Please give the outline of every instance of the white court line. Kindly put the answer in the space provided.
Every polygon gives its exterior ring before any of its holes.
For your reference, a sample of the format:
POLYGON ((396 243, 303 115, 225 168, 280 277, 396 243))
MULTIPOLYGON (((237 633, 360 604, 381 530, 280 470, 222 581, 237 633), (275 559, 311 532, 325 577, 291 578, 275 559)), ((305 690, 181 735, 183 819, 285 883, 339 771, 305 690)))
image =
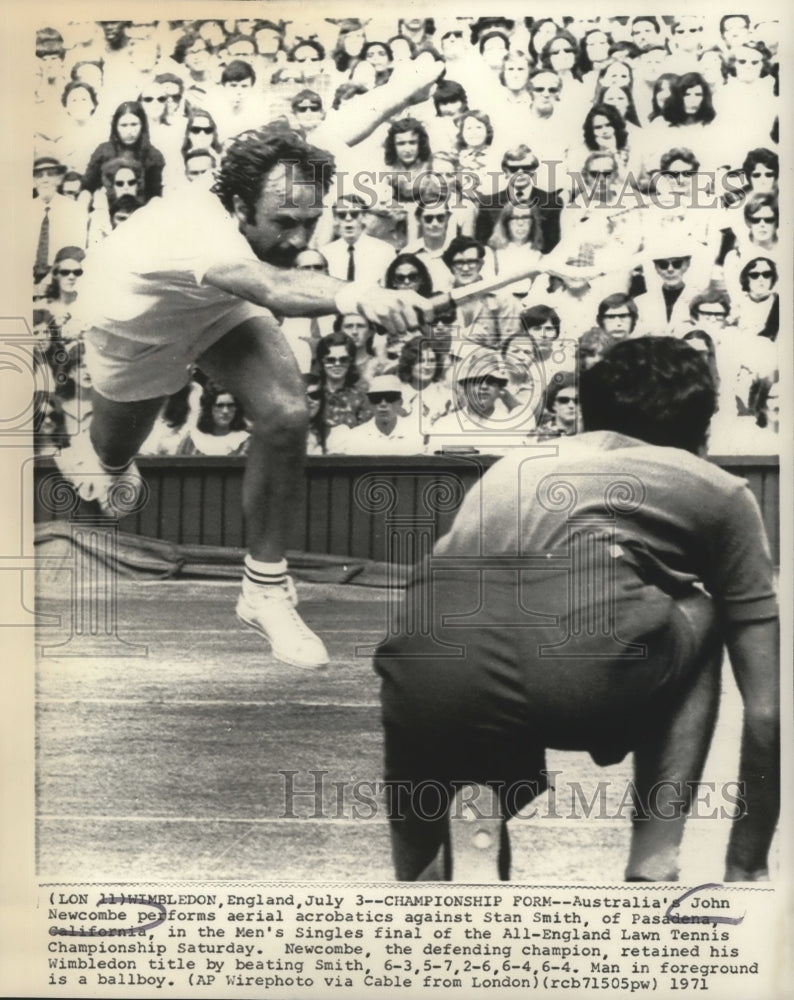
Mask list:
POLYGON ((235 706, 258 707, 278 707, 282 709, 287 707, 348 708, 364 708, 371 709, 381 707, 379 702, 306 701, 301 700, 245 701, 233 699, 178 699, 156 700, 150 697, 132 698, 68 698, 38 697, 38 704, 62 705, 87 704, 112 706, 122 704, 153 706, 157 705, 180 706, 235 706))
POLYGON ((359 825, 363 822, 377 821, 386 824, 386 817, 352 818, 327 816, 313 817, 275 817, 249 818, 185 816, 170 817, 133 815, 129 816, 105 816, 69 814, 40 815, 36 818, 40 822, 64 822, 68 821, 114 823, 219 823, 230 825, 237 825, 241 824, 262 826, 274 823, 281 824, 332 823, 344 825, 359 825))

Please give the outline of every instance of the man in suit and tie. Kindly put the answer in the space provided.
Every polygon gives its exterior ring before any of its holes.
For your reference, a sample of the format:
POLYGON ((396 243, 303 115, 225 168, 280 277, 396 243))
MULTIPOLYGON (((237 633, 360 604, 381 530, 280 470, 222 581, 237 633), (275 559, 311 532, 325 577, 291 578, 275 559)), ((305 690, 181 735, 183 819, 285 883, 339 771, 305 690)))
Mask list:
POLYGON ((365 230, 367 204, 361 196, 352 194, 338 197, 333 209, 334 220, 340 236, 320 249, 328 264, 328 272, 332 277, 349 281, 363 281, 369 284, 382 283, 386 269, 394 256, 394 248, 386 241, 369 236, 365 230))
POLYGON ((87 235, 87 216, 83 208, 72 199, 57 192, 58 188, 66 173, 66 167, 53 155, 37 155, 33 166, 34 204, 34 219, 31 231, 34 237, 32 256, 34 282, 37 286, 48 276, 56 253, 65 246, 85 247, 87 235))

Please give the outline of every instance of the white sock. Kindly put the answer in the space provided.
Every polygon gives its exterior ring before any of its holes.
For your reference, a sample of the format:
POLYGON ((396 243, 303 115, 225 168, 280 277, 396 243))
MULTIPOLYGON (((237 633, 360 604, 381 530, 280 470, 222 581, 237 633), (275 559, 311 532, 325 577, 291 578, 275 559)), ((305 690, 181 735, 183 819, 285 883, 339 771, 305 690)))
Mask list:
POLYGON ((277 562, 271 563, 256 560, 248 553, 244 560, 243 590, 247 590, 250 587, 282 586, 286 581, 287 575, 287 561, 283 558, 277 562))

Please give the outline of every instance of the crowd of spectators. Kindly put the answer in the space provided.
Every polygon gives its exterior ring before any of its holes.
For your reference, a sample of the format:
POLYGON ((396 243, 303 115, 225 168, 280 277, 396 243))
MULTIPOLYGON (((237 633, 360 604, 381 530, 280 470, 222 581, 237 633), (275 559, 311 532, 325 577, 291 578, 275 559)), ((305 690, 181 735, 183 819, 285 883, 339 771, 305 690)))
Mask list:
MULTIPOLYGON (((70 22, 37 31, 33 160, 34 220, 30 242, 37 363, 47 368, 50 388, 37 399, 36 446, 42 452, 64 447, 91 415, 91 391, 81 340, 89 321, 80 304, 92 260, 112 231, 153 200, 193 191, 206 197, 226 143, 241 131, 281 117, 335 157, 338 171, 312 242, 294 266, 430 296, 471 286, 473 294, 412 336, 393 337, 356 314, 281 321, 304 378, 311 419, 309 454, 429 454, 471 450, 499 454, 521 442, 578 433, 577 374, 626 337, 669 335, 684 338, 707 356, 720 392, 709 452, 760 454, 778 451, 779 202, 777 21, 756 21, 752 14, 595 17, 388 19, 375 13, 372 19, 143 21, 70 22), (431 58, 444 67, 406 109, 392 114, 392 89, 431 58)), ((142 453, 175 456, 243 454, 247 443, 246 417, 236 398, 195 370, 192 383, 168 400, 142 453)))

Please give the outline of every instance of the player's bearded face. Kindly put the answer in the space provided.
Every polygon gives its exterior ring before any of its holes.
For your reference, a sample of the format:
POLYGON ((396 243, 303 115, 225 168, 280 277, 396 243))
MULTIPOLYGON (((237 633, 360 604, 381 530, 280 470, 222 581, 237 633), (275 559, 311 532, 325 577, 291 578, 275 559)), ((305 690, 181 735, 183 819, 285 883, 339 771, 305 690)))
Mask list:
POLYGON ((321 212, 322 191, 314 184, 296 181, 292 183, 286 174, 284 165, 278 164, 266 178, 261 195, 252 212, 248 212, 241 201, 235 208, 240 230, 259 259, 277 267, 288 268, 293 266, 297 257, 308 245, 321 212))

